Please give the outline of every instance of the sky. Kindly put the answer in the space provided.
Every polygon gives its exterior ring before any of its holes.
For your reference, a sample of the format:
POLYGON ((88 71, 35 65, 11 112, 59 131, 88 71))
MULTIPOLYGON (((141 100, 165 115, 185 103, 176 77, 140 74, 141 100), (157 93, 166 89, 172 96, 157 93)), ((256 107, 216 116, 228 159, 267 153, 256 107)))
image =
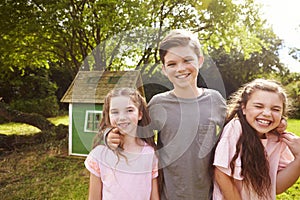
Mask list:
POLYGON ((258 3, 260 3, 263 5, 262 10, 263 16, 273 28, 274 32, 278 35, 279 38, 283 39, 284 45, 287 47, 280 51, 280 59, 283 64, 289 68, 291 72, 300 72, 300 63, 288 55, 288 47, 296 47, 300 49, 300 9, 299 11, 300 4, 300 0, 286 0, 282 1, 270 0, 254 0, 258 3))

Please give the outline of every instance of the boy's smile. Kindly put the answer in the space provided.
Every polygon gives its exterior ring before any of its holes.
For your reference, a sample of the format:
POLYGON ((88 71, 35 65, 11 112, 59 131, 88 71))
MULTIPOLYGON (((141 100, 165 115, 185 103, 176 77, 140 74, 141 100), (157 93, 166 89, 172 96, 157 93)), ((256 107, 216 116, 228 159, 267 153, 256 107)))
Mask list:
POLYGON ((163 70, 165 74, 173 84, 176 91, 177 88, 185 89, 193 87, 196 87, 197 83, 197 79, 198 71, 202 63, 199 59, 196 54, 190 46, 180 47, 182 46, 178 47, 174 47, 169 49, 168 52, 165 57, 165 63, 163 67, 163 70))
POLYGON ((187 77, 191 75, 191 73, 186 73, 184 74, 183 74, 176 76, 176 78, 181 79, 187 78, 187 77))

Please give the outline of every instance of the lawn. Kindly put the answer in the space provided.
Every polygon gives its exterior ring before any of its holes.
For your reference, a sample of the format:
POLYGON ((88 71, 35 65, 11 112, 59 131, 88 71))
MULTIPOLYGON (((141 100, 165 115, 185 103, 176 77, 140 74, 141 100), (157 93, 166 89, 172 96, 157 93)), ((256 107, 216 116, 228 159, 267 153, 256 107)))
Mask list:
POLYGON ((19 123, 8 123, 6 124, 0 124, 0 132, 1 134, 10 135, 23 135, 34 134, 40 132, 40 129, 37 128, 33 126, 25 124, 19 123))
POLYGON ((300 120, 298 119, 290 119, 289 118, 288 123, 287 131, 292 132, 298 135, 299 137, 300 135, 300 120))
POLYGON ((0 189, 1 199, 9 200, 24 199, 32 199, 39 200, 49 199, 64 200, 68 199, 79 200, 87 200, 89 175, 85 169, 83 163, 83 158, 77 158, 68 156, 67 147, 67 141, 65 138, 64 140, 41 144, 20 149, 17 149, 8 155, 6 155, 0 159, 0 189))
MULTIPOLYGON (((63 200, 67 199, 80 200, 85 200, 88 196, 88 190, 89 174, 83 165, 84 159, 83 157, 74 157, 68 155, 68 137, 60 141, 52 141, 33 146, 28 146, 21 149, 16 149, 9 153, 2 153, 0 159, 0 189, 1 199, 9 200, 22 199, 46 199, 63 200)), ((0 125, 0 133, 13 131, 13 134, 32 134, 32 129, 24 125, 10 123, 8 124, 0 125)), ((299 181, 295 184, 283 194, 277 196, 277 199, 282 200, 300 200, 300 179, 297 180, 299 181)), ((296 120, 288 119, 288 131, 300 134, 300 120, 296 120)), ((48 119, 56 124, 68 124, 68 119, 67 115, 62 117, 48 119)))
MULTIPOLYGON (((40 132, 40 129, 30 125, 19 123, 8 123, 4 124, 0 124, 0 134, 12 135, 16 134, 17 135, 27 135, 34 134, 40 132)), ((48 118, 49 121, 56 125, 60 124, 67 125, 69 124, 69 119, 68 115, 63 115, 65 116, 60 116, 53 118, 48 118)))

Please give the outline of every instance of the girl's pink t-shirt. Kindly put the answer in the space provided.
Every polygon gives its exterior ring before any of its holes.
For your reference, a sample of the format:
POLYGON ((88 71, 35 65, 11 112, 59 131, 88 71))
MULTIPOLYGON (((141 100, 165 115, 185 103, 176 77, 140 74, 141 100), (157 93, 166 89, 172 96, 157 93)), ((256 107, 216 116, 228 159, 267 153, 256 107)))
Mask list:
MULTIPOLYGON (((269 163, 270 169, 269 173, 271 180, 271 187, 270 200, 276 200, 276 180, 277 172, 284 168, 295 158, 285 143, 281 141, 278 141, 278 137, 272 134, 266 134, 267 139, 261 139, 261 141, 264 146, 268 156, 269 163)), ((219 143, 216 149, 215 155, 215 159, 213 164, 224 173, 231 177, 230 162, 234 155, 236 151, 236 144, 242 132, 242 128, 239 119, 233 119, 225 126, 219 143)), ((235 167, 233 177, 235 179, 235 183, 240 193, 243 200, 255 200, 262 199, 257 196, 255 192, 250 190, 243 185, 243 176, 241 176, 241 157, 239 156, 235 162, 235 167)), ((217 183, 215 181, 214 183, 213 200, 223 200, 224 198, 217 183)))
POLYGON ((158 161, 153 148, 145 144, 143 149, 141 153, 136 154, 123 152, 127 159, 121 156, 118 158, 115 153, 106 147, 107 146, 100 145, 96 147, 90 152, 85 161, 85 165, 88 170, 93 174, 98 177, 100 177, 103 185, 102 195, 102 199, 107 200, 118 200, 122 199, 139 200, 143 200, 150 199, 151 192, 152 186, 152 179, 158 177, 158 161))

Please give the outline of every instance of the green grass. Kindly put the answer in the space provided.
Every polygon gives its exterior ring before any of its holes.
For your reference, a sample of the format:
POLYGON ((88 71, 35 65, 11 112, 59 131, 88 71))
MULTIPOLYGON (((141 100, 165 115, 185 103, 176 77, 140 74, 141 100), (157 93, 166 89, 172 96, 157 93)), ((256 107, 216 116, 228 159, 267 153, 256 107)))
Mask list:
MULTIPOLYGON (((0 193, 1 199, 11 200, 22 199, 46 199, 63 200, 67 199, 74 200, 83 200, 88 199, 88 194, 89 174, 83 165, 84 157, 73 157, 68 155, 68 137, 60 141, 50 141, 46 143, 24 147, 21 149, 16 149, 9 153, 3 153, 0 157, 0 193)), ((33 134, 32 129, 24 125, 9 123, 0 125, 0 133, 7 132, 17 134, 33 134)), ((300 200, 300 178, 294 185, 285 192, 276 197, 280 200, 300 200)), ((288 119, 288 131, 293 132, 300 135, 300 120, 288 119)), ((67 125, 69 121, 67 116, 48 119, 57 125, 61 123, 67 125)))
MULTIPOLYGON (((37 128, 33 126, 26 124, 19 123, 15 123, 11 122, 12 123, 0 124, 0 134, 11 135, 27 135, 34 134, 40 132, 40 129, 37 128)), ((61 116, 50 118, 48 118, 49 121, 56 125, 62 124, 64 125, 68 125, 69 123, 69 119, 68 115, 63 115, 65 116, 61 116)))
POLYGON ((67 149, 67 142, 65 138, 64 140, 32 146, 30 146, 21 150, 16 150, 5 156, 0 159, 0 189, 1 199, 9 200, 24 199, 33 199, 37 200, 52 199, 63 200, 67 199, 82 200, 87 200, 89 175, 84 166, 82 158, 68 156, 67 149))
POLYGON ((300 120, 298 119, 288 119, 288 124, 287 131, 291 132, 299 136, 300 136, 300 120))
POLYGON ((34 134, 40 132, 40 129, 37 128, 33 126, 25 124, 20 123, 16 123, 10 122, 12 123, 0 124, 0 134, 11 135, 27 135, 34 134))
POLYGON ((53 123, 53 124, 58 125, 60 124, 67 125, 69 124, 69 119, 68 115, 64 115, 62 116, 55 117, 51 118, 49 118, 47 119, 53 123))

